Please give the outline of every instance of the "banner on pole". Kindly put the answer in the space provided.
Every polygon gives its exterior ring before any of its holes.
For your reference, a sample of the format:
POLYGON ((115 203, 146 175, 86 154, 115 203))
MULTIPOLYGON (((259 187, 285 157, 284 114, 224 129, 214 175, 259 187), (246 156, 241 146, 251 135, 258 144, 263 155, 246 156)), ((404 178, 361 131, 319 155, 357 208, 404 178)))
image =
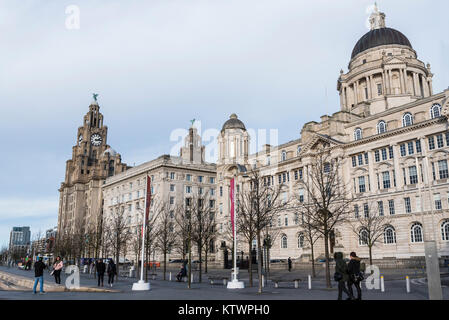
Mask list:
POLYGON ((230 212, 232 229, 233 236, 234 238, 235 232, 235 225, 234 216, 235 218, 234 209, 235 211, 234 204, 235 201, 234 196, 235 195, 234 188, 234 177, 230 182, 230 198, 231 202, 230 206, 231 208, 230 212))

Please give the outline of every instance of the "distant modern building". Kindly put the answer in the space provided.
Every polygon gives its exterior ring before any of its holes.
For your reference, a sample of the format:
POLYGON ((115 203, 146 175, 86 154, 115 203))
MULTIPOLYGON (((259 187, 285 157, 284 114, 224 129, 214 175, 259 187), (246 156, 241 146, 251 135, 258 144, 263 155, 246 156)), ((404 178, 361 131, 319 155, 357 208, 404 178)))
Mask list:
POLYGON ((27 252, 30 246, 30 242, 31 234, 30 227, 13 227, 12 231, 10 233, 9 251, 18 250, 16 249, 21 250, 25 249, 27 252))

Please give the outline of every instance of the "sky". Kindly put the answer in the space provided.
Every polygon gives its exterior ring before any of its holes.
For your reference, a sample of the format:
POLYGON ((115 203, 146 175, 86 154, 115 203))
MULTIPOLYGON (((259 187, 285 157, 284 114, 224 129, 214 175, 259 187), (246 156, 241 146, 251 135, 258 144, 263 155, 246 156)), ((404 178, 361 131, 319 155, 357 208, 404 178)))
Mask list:
MULTIPOLYGON (((277 129, 279 144, 299 138, 302 125, 310 121, 319 121, 321 116, 339 111, 339 98, 336 86, 340 70, 346 71, 352 50, 359 38, 369 31, 366 23, 374 1, 356 0, 151 0, 147 1, 129 0, 0 0, 0 246, 7 245, 12 226, 31 226, 32 235, 57 225, 58 189, 64 178, 66 160, 71 158, 72 147, 76 142, 76 134, 95 92, 108 129, 107 143, 122 155, 122 160, 130 165, 139 164, 171 151, 177 143, 169 138, 178 129, 189 128, 191 118, 200 121, 202 130, 212 129, 219 130, 231 113, 236 113, 249 129, 277 129)), ((449 41, 447 36, 449 4, 448 0, 379 0, 379 7, 387 16, 387 25, 401 31, 408 37, 421 60, 431 64, 434 75, 434 93, 449 88, 449 41)))

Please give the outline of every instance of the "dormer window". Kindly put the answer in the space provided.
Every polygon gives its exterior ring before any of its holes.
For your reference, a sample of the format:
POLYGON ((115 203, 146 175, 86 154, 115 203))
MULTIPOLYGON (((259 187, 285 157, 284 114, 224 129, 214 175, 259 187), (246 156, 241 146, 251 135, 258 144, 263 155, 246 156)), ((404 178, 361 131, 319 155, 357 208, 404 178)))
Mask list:
POLYGON ((357 128, 356 130, 355 128, 354 135, 354 140, 361 140, 362 138, 362 130, 361 128, 357 128))
POLYGON ((380 120, 377 126, 377 130, 378 134, 381 134, 386 132, 387 131, 387 127, 386 122, 382 120, 381 122, 380 120))
POLYGON ((297 154, 299 155, 302 149, 301 150, 301 146, 298 146, 297 149, 297 154))
POLYGON ((413 125, 413 117, 411 113, 406 113, 405 115, 404 113, 403 120, 403 127, 405 127, 413 125))
POLYGON ((282 151, 281 158, 282 161, 286 161, 287 159, 287 155, 286 151, 282 151))
POLYGON ((439 104, 433 104, 430 111, 431 117, 431 119, 438 118, 441 116, 441 105, 439 104))

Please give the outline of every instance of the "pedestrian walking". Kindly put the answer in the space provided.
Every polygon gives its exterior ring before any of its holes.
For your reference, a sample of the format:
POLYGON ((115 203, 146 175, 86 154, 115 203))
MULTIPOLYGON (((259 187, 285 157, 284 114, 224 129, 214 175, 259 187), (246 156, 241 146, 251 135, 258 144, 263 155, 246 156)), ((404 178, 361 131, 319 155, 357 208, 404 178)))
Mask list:
POLYGON ((100 286, 100 282, 101 282, 101 286, 104 286, 104 274, 106 270, 106 267, 102 259, 99 259, 96 266, 97 272, 98 282, 98 286, 100 286))
POLYGON ((117 275, 117 268, 115 263, 114 263, 113 259, 110 259, 108 265, 107 269, 108 279, 108 284, 109 284, 111 288, 113 285, 115 275, 117 275))
POLYGON ((292 266, 292 261, 290 257, 288 259, 288 271, 291 272, 292 266))
POLYGON ((343 259, 343 254, 340 252, 335 252, 334 254, 334 258, 336 263, 335 268, 334 280, 338 282, 338 300, 342 300, 342 292, 346 292, 344 293, 349 297, 345 300, 353 300, 353 297, 346 287, 346 283, 347 283, 349 278, 348 273, 347 265, 345 261, 343 259))
POLYGON ((46 265, 42 262, 43 258, 41 257, 39 257, 37 262, 35 262, 34 266, 35 276, 35 280, 33 288, 33 293, 35 294, 37 293, 36 291, 37 285, 39 282, 40 286, 40 294, 45 294, 44 287, 44 283, 43 272, 46 267, 46 265))
POLYGON ((56 284, 61 284, 61 273, 63 266, 63 262, 60 256, 57 256, 57 257, 54 263, 53 264, 53 275, 55 279, 56 284))
POLYGON ((361 295, 362 297, 360 284, 362 280, 363 282, 364 277, 363 273, 361 269, 361 259, 357 256, 355 252, 351 252, 350 255, 350 260, 348 264, 348 275, 349 275, 347 284, 349 293, 353 296, 353 291, 352 286, 354 285, 356 287, 357 293, 357 299, 355 300, 361 300, 361 295))

